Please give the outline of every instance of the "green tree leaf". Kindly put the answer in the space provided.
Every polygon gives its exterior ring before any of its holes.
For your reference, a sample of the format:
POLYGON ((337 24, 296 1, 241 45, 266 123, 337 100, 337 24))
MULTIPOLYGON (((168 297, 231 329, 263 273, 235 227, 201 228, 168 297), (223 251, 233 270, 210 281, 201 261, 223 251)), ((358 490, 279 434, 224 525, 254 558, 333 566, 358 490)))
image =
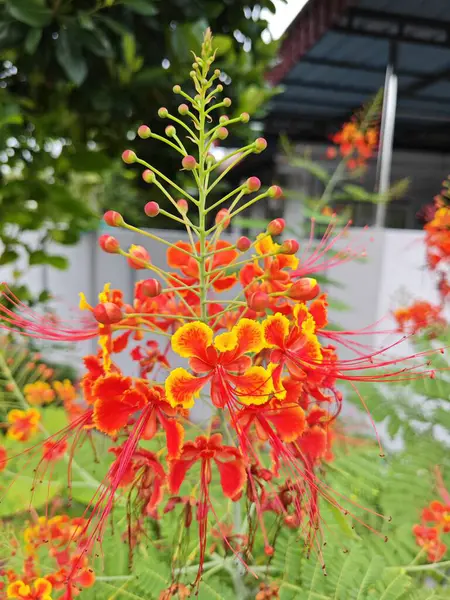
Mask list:
POLYGON ((33 28, 28 31, 25 41, 25 49, 28 54, 34 54, 38 46, 41 39, 43 30, 39 28, 33 28))
POLYGON ((60 29, 57 45, 58 50, 56 56, 58 62, 72 82, 79 86, 82 84, 86 77, 88 72, 87 64, 82 53, 81 47, 77 37, 77 30, 72 28, 70 29, 60 29))
POLYGON ((10 0, 7 4, 10 13, 15 19, 32 27, 36 27, 40 28, 44 27, 50 23, 52 19, 52 11, 37 0, 10 0))
POLYGON ((144 16, 155 16, 158 12, 158 8, 152 3, 147 0, 123 0, 123 4, 125 5, 135 12, 144 16))
POLYGON ((221 35, 216 35, 213 40, 213 44, 216 51, 216 56, 220 56, 225 54, 231 50, 233 46, 233 42, 231 36, 221 35))

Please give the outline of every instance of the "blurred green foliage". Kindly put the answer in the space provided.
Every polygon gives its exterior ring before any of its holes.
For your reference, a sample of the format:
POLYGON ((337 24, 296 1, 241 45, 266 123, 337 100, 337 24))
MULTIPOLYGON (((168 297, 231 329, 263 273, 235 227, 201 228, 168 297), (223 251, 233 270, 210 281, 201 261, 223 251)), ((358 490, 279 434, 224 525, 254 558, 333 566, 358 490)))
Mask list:
MULTIPOLYGON (((3 185, 0 200, 2 222, 13 223, 19 230, 45 230, 44 238, 73 244, 82 230, 92 225, 91 216, 110 206, 108 191, 115 190, 114 207, 136 225, 146 224, 141 208, 148 198, 135 170, 118 167, 117 158, 133 138, 137 126, 143 122, 157 130, 165 127, 155 114, 162 103, 176 111, 176 99, 170 91, 175 82, 189 89, 188 75, 193 51, 198 51, 205 28, 212 27, 217 49, 217 67, 222 69, 224 84, 232 83, 233 112, 258 112, 273 93, 263 77, 275 55, 277 42, 265 43, 260 37, 268 22, 260 16, 262 8, 274 11, 273 0, 250 1, 244 6, 240 0, 171 0, 7 0, 0 3, 0 50, 3 66, 0 76, 0 145, 7 153, 2 159, 12 170, 0 175, 3 185), (87 193, 79 194, 73 180, 76 175, 79 184, 80 176, 89 189, 87 193)), ((165 148, 140 141, 132 146, 143 158, 171 175, 179 171, 180 166, 165 148)), ((14 262, 16 241, 5 238, 4 262, 14 262)), ((34 254, 34 264, 48 263, 63 268, 62 261, 34 254)))

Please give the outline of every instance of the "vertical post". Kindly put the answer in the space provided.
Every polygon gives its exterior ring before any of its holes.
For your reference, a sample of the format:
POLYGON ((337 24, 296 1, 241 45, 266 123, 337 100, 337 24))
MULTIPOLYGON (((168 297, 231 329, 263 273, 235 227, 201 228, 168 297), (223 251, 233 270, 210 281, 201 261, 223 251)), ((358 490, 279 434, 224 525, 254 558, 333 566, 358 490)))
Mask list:
MULTIPOLYGON (((388 192, 390 182, 396 110, 397 102, 398 81, 396 73, 397 53, 397 46, 395 41, 391 41, 389 49, 389 60, 386 71, 383 100, 381 125, 380 132, 380 147, 377 168, 377 193, 384 194, 388 192)), ((386 211, 386 203, 377 204, 375 223, 376 227, 383 227, 385 223, 386 211)))

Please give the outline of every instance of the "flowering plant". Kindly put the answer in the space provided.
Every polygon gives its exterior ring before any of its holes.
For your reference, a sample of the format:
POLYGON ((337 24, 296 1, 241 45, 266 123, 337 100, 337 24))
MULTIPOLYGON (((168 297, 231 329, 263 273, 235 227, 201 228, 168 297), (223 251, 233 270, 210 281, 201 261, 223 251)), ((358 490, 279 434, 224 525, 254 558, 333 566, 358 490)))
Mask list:
MULTIPOLYGON (((114 235, 104 234, 98 240, 103 251, 124 257, 131 269, 150 272, 152 277, 137 282, 132 303, 125 302, 122 292, 106 284, 94 306, 81 293, 80 308, 87 316, 77 325, 37 315, 6 290, 4 294, 16 310, 2 306, 3 326, 36 338, 57 341, 98 340, 99 352, 84 358, 85 371, 79 384, 84 405, 76 403, 63 382, 52 390, 63 395, 70 422, 65 428, 49 436, 35 473, 36 484, 54 461, 67 460, 70 486, 72 469, 85 476, 77 458, 86 439, 95 447, 99 440, 109 439, 109 463, 81 520, 70 524, 75 551, 64 555, 64 598, 71 598, 85 582, 86 560, 102 540, 116 504, 127 508, 127 541, 132 549, 143 540, 143 521, 159 521, 164 513, 179 512, 181 525, 171 556, 171 582, 159 598, 189 595, 179 577, 192 574, 191 584, 198 587, 206 570, 221 566, 217 560, 207 561, 209 539, 233 560, 232 578, 240 598, 237 563, 256 577, 259 569, 252 556, 257 531, 262 538, 265 555, 272 560, 280 527, 295 530, 298 542, 317 555, 325 570, 322 551, 328 525, 324 518, 324 505, 337 518, 352 515, 357 527, 368 527, 383 539, 380 527, 390 517, 373 510, 367 523, 358 503, 340 491, 334 492, 322 476, 323 464, 333 460, 332 446, 344 398, 338 383, 407 381, 435 376, 423 353, 399 359, 385 354, 391 348, 370 350, 356 341, 356 331, 335 331, 328 326, 327 299, 314 276, 322 270, 360 255, 356 252, 338 250, 340 234, 333 237, 333 226, 328 227, 321 241, 313 245, 314 233, 298 258, 299 243, 293 239, 274 240, 286 227, 282 218, 275 219, 253 240, 243 236, 232 242, 222 236, 235 217, 263 198, 282 198, 278 185, 262 191, 260 181, 253 176, 212 204, 209 195, 233 167, 250 154, 264 151, 267 144, 262 137, 217 162, 211 152, 214 141, 226 139, 230 125, 249 121, 249 115, 213 117, 231 105, 229 98, 216 99, 223 90, 218 70, 210 71, 214 60, 214 43, 208 30, 199 56, 195 56, 191 74, 193 95, 174 85, 174 93, 186 100, 178 107, 179 117, 160 107, 159 116, 170 121, 163 136, 142 125, 137 132, 140 138, 158 140, 180 154, 182 168, 191 174, 196 192, 185 190, 128 149, 123 154, 124 163, 144 166, 143 180, 163 193, 174 209, 170 213, 151 200, 144 209, 148 218, 162 213, 186 228, 187 240, 174 243, 128 224, 117 211, 108 211, 104 218, 109 226, 124 228, 166 245, 169 270, 156 266, 145 246, 133 244, 125 250, 114 235), (189 410, 202 399, 215 414, 201 431, 189 421, 189 410), (130 347, 134 340, 137 344, 130 352, 140 372, 136 377, 123 374, 115 357, 130 347), (338 344, 354 352, 352 358, 339 358, 338 344), (184 365, 172 367, 169 347, 184 365), (195 524, 195 546, 189 546, 189 535, 195 524), (164 349, 157 342, 160 338, 168 340, 164 349)), ((40 412, 9 415, 11 437, 24 442, 34 434, 40 412)), ((49 585, 21 578, 9 588, 9 597, 49 599, 49 585)), ((51 388, 36 386, 26 392, 32 404, 49 401, 51 388)), ((37 452, 35 444, 24 454, 33 456, 37 452)), ((48 516, 40 525, 52 527, 48 516)), ((55 589, 60 580, 47 579, 55 589)), ((15 458, 2 459, 3 466, 15 458)))

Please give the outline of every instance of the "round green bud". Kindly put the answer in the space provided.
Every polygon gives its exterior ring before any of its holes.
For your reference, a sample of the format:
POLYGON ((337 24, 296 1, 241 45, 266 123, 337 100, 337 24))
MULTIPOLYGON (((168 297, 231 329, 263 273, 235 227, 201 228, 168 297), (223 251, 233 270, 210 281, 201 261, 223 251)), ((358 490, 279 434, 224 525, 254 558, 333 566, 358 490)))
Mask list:
POLYGON ((168 114, 169 114, 167 108, 165 107, 160 107, 158 111, 158 116, 161 118, 167 118, 168 114))

